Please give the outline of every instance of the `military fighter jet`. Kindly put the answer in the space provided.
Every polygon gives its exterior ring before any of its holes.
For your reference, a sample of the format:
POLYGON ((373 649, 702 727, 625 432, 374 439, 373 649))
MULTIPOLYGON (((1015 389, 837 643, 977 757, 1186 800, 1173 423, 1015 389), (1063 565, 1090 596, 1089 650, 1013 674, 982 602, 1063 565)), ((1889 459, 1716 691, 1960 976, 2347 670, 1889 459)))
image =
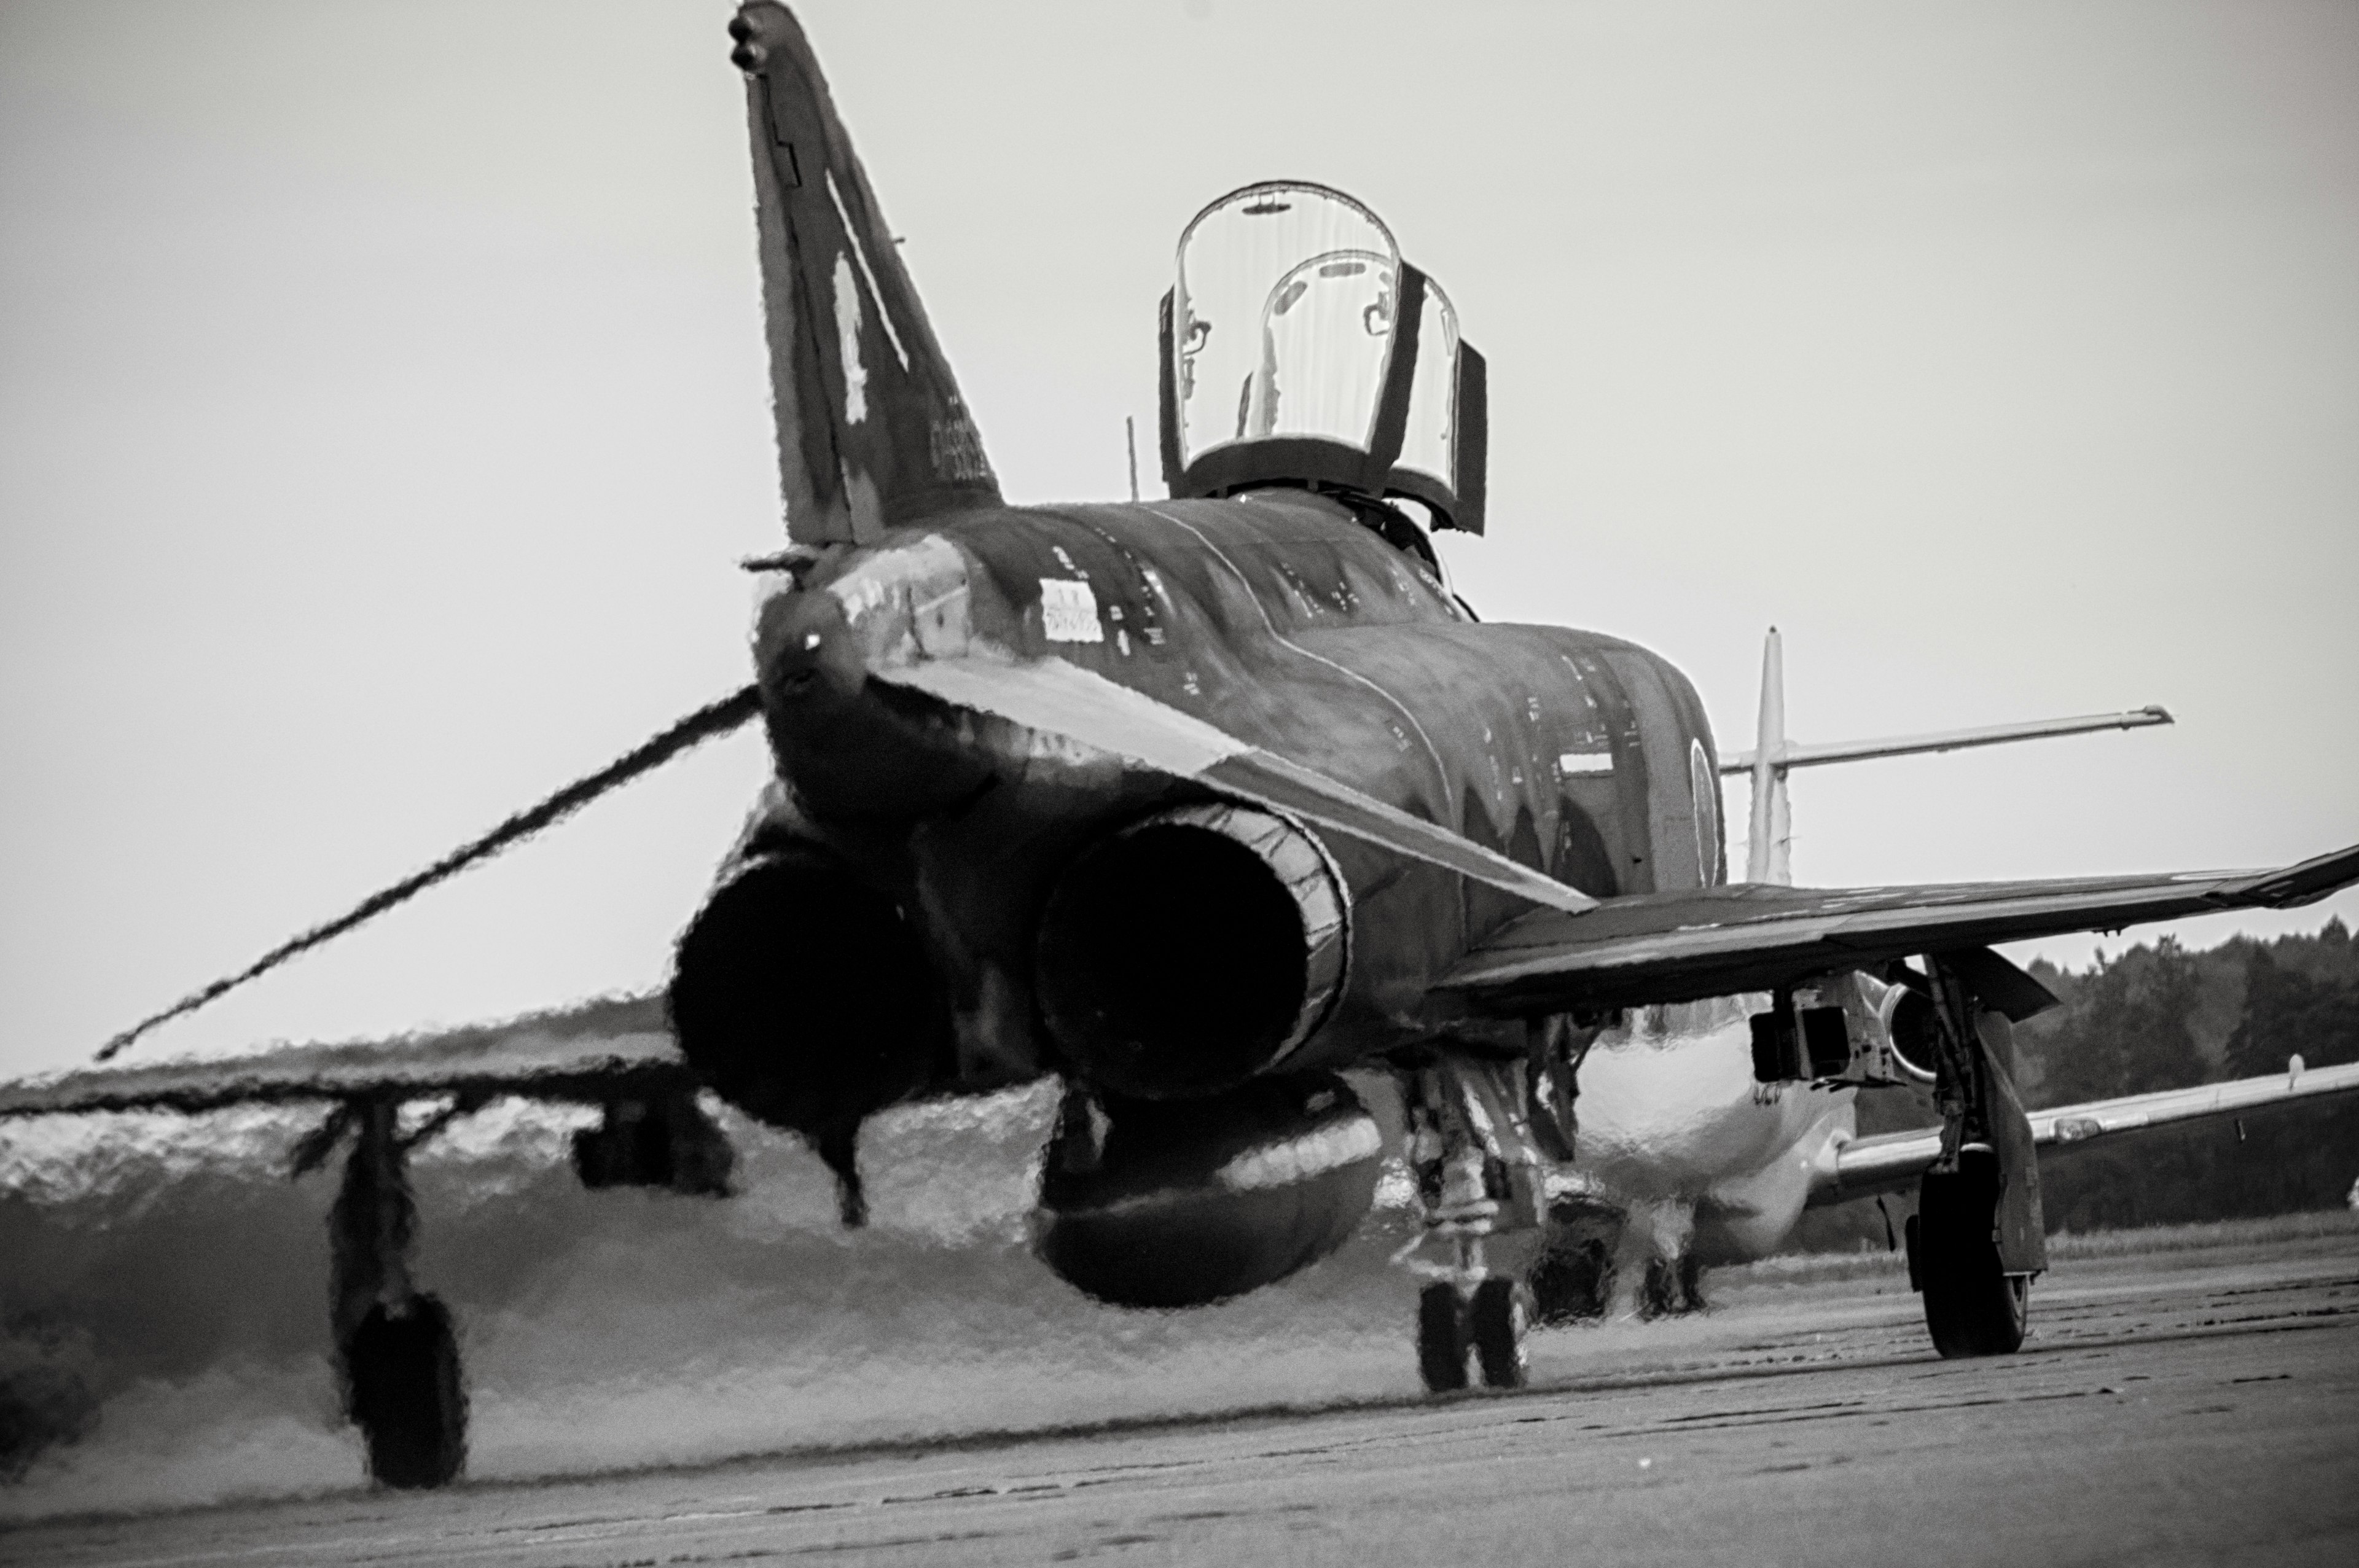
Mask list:
POLYGON ((834 1173, 844 1222, 864 1217, 859 1129, 886 1106, 1057 1077, 1064 1087, 1033 1234, 1060 1276, 1108 1303, 1172 1308, 1219 1302, 1288 1276, 1339 1247, 1371 1209, 1386 1141, 1346 1070, 1389 1078, 1401 1113, 1422 1290, 1414 1340, 1428 1389, 1520 1385, 1529 1322, 1599 1310, 1617 1258, 1660 1305, 1692 1304, 1699 1266, 1774 1249, 1809 1202, 1915 1186, 1908 1255, 1935 1347, 1948 1357, 2014 1351, 2044 1256, 2037 1150, 2130 1127, 2359 1087, 2349 1068, 2027 1114, 2015 1091, 2010 1026, 2054 1000, 1989 944, 2239 907, 2299 905, 2359 879, 2359 847, 2277 871, 1838 890, 1790 886, 1781 863, 1787 772, 1807 764, 2163 720, 2153 711, 1813 750, 1786 741, 1774 641, 1753 752, 1724 759, 1688 679, 1657 654, 1613 637, 1550 626, 1484 624, 1442 585, 1429 533, 1485 528, 1485 373, 1450 298, 1360 202, 1316 183, 1268 181, 1222 197, 1186 227, 1162 315, 1160 449, 1169 501, 1017 507, 1003 504, 987 457, 799 24, 775 0, 749 0, 728 27, 745 87, 788 546, 761 561, 753 684, 427 871, 160 1016, 184 1011, 712 735, 759 718, 776 772, 679 946, 667 997, 673 1034, 584 1053, 510 1048, 285 1054, 234 1065, 105 1071, 0 1091, 0 1114, 309 1098, 337 1107, 298 1157, 313 1165, 351 1141, 334 1228, 337 1339, 349 1401, 381 1480, 433 1486, 458 1473, 464 1411, 448 1309, 411 1281, 404 1153, 451 1119, 509 1093, 603 1105, 607 1123, 576 1143, 583 1179, 725 1192, 729 1155, 698 1093, 809 1140, 834 1173), (1858 1091, 1930 1084, 1943 1115, 1937 1132, 1854 1138, 1858 1091), (1753 864, 1729 881, 1719 779, 1742 770, 1754 783, 1753 864), (1492 1237, 1537 1240, 1529 1268, 1494 1268, 1492 1237), (441 1109, 405 1133, 397 1108, 425 1099, 441 1109))

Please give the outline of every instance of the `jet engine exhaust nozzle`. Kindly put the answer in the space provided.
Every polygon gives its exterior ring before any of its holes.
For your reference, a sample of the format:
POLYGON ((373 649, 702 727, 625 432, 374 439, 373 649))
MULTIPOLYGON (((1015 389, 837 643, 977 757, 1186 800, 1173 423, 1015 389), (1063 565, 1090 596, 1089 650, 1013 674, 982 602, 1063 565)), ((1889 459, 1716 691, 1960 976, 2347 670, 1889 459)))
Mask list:
POLYGON ((828 853, 803 845, 754 853, 731 869, 680 938, 667 1004, 681 1051, 701 1079, 731 1104, 764 1123, 802 1133, 836 1173, 846 1223, 858 1223, 864 1210, 853 1152, 858 1126, 867 1115, 919 1092, 950 1073, 952 1047, 948 1018, 932 969, 897 905, 828 853))
POLYGON ((1286 1065, 1326 1021, 1345 984, 1349 964, 1349 892, 1324 848, 1305 828, 1269 812, 1217 803, 1160 811, 1084 849, 1053 888, 1037 941, 1037 994, 1049 1032, 1079 1075, 1101 1088, 1146 1100, 1194 1098, 1234 1087, 1286 1065))

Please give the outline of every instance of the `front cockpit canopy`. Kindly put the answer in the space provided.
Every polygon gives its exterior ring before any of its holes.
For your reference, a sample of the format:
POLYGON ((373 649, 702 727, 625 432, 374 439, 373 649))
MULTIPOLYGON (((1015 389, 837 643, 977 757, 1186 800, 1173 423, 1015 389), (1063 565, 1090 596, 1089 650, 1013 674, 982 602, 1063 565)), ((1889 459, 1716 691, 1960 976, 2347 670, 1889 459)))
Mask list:
POLYGON ((1455 311, 1440 287, 1402 259, 1388 230, 1368 209, 1340 192, 1310 183, 1273 181, 1233 192, 1199 213, 1180 241, 1177 286, 1163 300, 1162 432, 1165 477, 1175 496, 1218 495, 1271 483, 1332 487, 1375 497, 1409 496, 1431 509, 1436 525, 1482 532, 1484 445, 1482 357, 1460 340, 1455 311))

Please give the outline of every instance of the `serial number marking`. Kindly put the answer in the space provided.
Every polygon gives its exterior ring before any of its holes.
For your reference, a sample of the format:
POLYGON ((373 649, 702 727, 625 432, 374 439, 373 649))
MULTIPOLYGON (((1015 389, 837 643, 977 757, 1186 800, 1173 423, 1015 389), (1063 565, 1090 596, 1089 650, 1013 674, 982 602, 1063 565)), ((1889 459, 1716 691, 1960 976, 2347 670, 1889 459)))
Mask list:
POLYGON ((1086 581, 1044 578, 1039 579, 1043 624, 1046 639, 1054 642, 1102 643, 1106 640, 1093 592, 1086 581))

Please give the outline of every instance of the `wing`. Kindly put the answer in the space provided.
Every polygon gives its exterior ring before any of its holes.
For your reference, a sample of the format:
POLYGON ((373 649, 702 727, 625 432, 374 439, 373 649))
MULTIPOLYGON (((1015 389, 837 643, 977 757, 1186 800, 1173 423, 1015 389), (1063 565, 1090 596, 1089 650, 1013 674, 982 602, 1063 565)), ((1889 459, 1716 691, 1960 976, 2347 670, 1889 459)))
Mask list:
MULTIPOLYGON (((2303 1071, 2298 1060, 2287 1074, 2169 1090, 2059 1108, 2030 1113, 2034 1145, 2043 1150, 2075 1145, 2102 1137, 2332 1095, 2359 1092, 2359 1063, 2303 1071)), ((1928 1129, 1830 1143, 1813 1164, 1810 1205, 1818 1206, 1908 1188, 1933 1163, 1940 1152, 1940 1130, 1928 1129)))
POLYGON ((2132 925, 2245 907, 2283 908, 2308 903, 2359 879, 2359 846, 2276 871, 1832 890, 1749 884, 1606 900, 1584 914, 1541 910, 1516 920, 1454 966, 1437 989, 1461 997, 1473 1011, 1504 1017, 1676 1001, 1773 989, 1839 969, 1872 967, 1908 957, 2082 930, 2115 930, 2132 925))
POLYGON ((0 1118, 101 1111, 166 1109, 192 1113, 240 1104, 380 1098, 417 1098, 449 1096, 477 1104, 506 1095, 594 1103, 626 1097, 651 1098, 695 1091, 695 1081, 669 1033, 562 1034, 529 1028, 515 1031, 473 1031, 426 1041, 292 1047, 242 1057, 86 1071, 0 1086, 0 1118))
POLYGON ((1524 1017, 1765 990, 1838 969, 2045 935, 2125 925, 2238 907, 2300 905, 2359 879, 2359 846, 2279 871, 1851 890, 1814 890, 1754 883, 1598 901, 1452 832, 1230 735, 1213 725, 1061 660, 1019 661, 967 654, 947 657, 883 658, 871 662, 870 676, 1142 763, 1472 878, 1541 905, 1469 954, 1438 986, 1480 1013, 1524 1017))

